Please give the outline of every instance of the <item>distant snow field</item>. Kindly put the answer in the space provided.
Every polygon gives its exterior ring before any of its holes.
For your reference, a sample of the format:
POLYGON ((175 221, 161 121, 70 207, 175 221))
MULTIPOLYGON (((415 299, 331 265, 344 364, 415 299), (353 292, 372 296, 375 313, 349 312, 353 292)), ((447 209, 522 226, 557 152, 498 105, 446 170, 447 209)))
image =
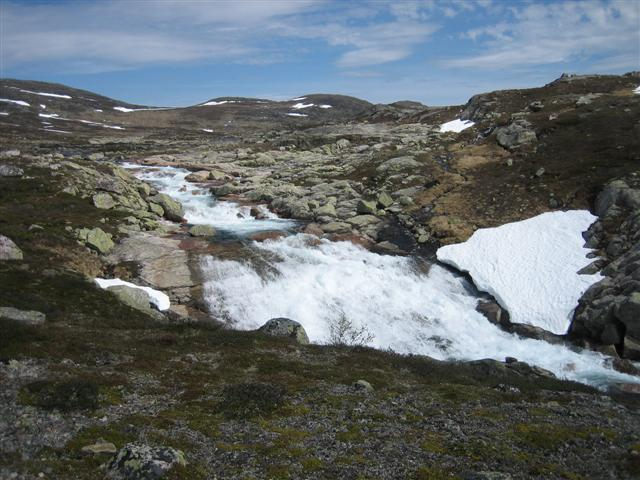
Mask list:
POLYGON ((297 109, 303 109, 315 106, 313 103, 305 104, 301 102, 299 103, 297 103, 290 108, 297 109))
POLYGON ((440 131, 444 133, 445 132, 453 132, 458 133, 468 128, 473 126, 475 123, 471 121, 467 120, 456 119, 454 120, 440 125, 440 131))
POLYGON ((148 287, 139 286, 119 279, 110 279, 94 278, 97 285, 104 289, 108 289, 109 287, 122 285, 142 290, 147 293, 151 302, 161 311, 166 310, 170 307, 170 300, 168 296, 162 292, 148 287))
POLYGON ((18 105, 30 107, 30 104, 24 101, 0 98, 0 102, 4 102, 17 104, 18 105))
POLYGON ((286 114, 289 116, 296 117, 308 117, 308 115, 299 113, 291 112, 286 114))
POLYGON ((241 103, 237 101, 228 100, 224 100, 222 101, 212 101, 199 105, 202 106, 214 106, 226 104, 231 103, 241 103))
POLYGON ((58 94, 40 92, 36 92, 27 90, 20 89, 21 92, 25 93, 38 95, 43 96, 58 98, 67 99, 71 99, 72 97, 68 95, 58 94))
POLYGON ((301 101, 306 99, 306 97, 299 97, 295 98, 293 98, 289 101, 301 101))
POLYGON ((513 322, 533 325, 557 334, 566 334, 579 299, 587 288, 601 279, 601 275, 581 275, 576 273, 592 261, 585 256, 591 250, 584 248, 582 233, 597 219, 590 212, 581 210, 548 212, 526 220, 491 228, 477 230, 466 242, 442 247, 436 252, 438 260, 469 273, 478 288, 493 295, 503 308, 507 309, 513 322))
POLYGON ((324 104, 318 106, 322 109, 327 109, 332 108, 332 105, 324 104))

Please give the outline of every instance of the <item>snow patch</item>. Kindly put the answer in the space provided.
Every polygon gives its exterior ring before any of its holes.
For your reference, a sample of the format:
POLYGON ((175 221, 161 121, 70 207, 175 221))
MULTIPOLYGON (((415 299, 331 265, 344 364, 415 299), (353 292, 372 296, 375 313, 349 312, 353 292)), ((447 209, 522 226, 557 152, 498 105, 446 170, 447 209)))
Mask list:
POLYGON ((591 250, 584 248, 582 233, 597 219, 589 211, 576 210, 564 212, 548 212, 526 220, 491 228, 477 230, 466 242, 442 247, 436 252, 438 260, 469 273, 478 288, 493 295, 500 304, 510 312, 511 321, 536 326, 557 334, 564 334, 570 325, 572 314, 580 298, 587 288, 601 279, 600 275, 581 275, 576 273, 592 261, 585 257, 591 250))
POLYGON ((636 87, 633 91, 634 94, 640 94, 640 86, 636 87))
POLYGON ((40 108, 42 109, 46 109, 47 108, 45 104, 40 104, 40 108))
POLYGON ((45 127, 45 128, 42 129, 43 131, 59 133, 69 134, 72 132, 60 130, 54 129, 50 129, 45 127))
POLYGON ((99 112, 101 113, 104 111, 101 109, 95 109, 95 112, 99 112))
POLYGON ((17 104, 18 105, 30 107, 30 104, 24 101, 18 100, 6 99, 0 98, 0 102, 4 102, 17 104))
POLYGON ((169 107, 147 108, 145 108, 133 109, 125 107, 119 106, 117 107, 113 107, 113 109, 122 112, 126 113, 140 111, 146 111, 165 110, 169 110, 173 108, 169 107))
POLYGON ((291 112, 286 114, 289 116, 296 117, 308 117, 308 115, 299 113, 291 112))
POLYGON ((213 133, 213 130, 211 129, 207 129, 203 128, 202 131, 209 133, 213 133))
POLYGON ((306 99, 306 97, 299 97, 295 98, 293 98, 289 101, 301 101, 306 99))
POLYGON ((315 106, 313 103, 305 104, 301 102, 302 103, 297 103, 290 108, 297 109, 303 109, 315 106))
POLYGON ((10 114, 7 112, 0 112, 0 115, 4 116, 8 116, 10 114))
POLYGON ((57 114, 47 114, 41 113, 40 112, 39 117, 46 118, 57 118, 60 116, 57 114))
POLYGON ((38 95, 43 96, 58 98, 67 99, 71 99, 72 97, 68 95, 56 94, 51 93, 37 92, 26 90, 20 89, 21 92, 25 93, 38 95))
POLYGON ((453 132, 458 133, 474 125, 475 123, 469 120, 454 119, 454 120, 440 125, 440 132, 453 132))
POLYGON ((167 310, 170 306, 170 299, 166 294, 158 290, 153 289, 149 287, 138 286, 138 285, 118 279, 110 279, 94 278, 95 282, 103 289, 108 289, 109 287, 122 285, 142 290, 146 292, 149 297, 151 303, 155 305, 159 311, 167 310))
POLYGON ((202 106, 214 106, 221 105, 229 103, 240 103, 239 101, 225 100, 221 101, 212 101, 199 105, 202 106))
POLYGON ((319 104, 319 108, 323 109, 327 109, 332 108, 332 105, 324 104, 320 105, 319 104))

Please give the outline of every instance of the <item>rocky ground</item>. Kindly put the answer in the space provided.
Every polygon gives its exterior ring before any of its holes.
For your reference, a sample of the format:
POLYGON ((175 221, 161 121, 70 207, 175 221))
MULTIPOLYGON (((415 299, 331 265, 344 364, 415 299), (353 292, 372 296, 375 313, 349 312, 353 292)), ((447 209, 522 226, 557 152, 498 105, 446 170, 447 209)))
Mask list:
MULTIPOLYGON (((467 239, 476 229, 522 219, 553 209, 592 208, 601 218, 585 237, 598 253, 607 278, 592 288, 582 300, 569 336, 573 341, 607 351, 621 367, 632 372, 640 347, 637 304, 638 164, 640 157, 640 96, 631 92, 640 82, 637 73, 624 76, 563 77, 540 89, 496 92, 473 97, 466 106, 434 109, 408 102, 379 107, 336 96, 309 96, 318 104, 333 102, 331 117, 309 115, 296 125, 293 117, 277 120, 291 105, 270 105, 266 120, 249 125, 257 110, 230 102, 218 116, 202 118, 204 111, 114 112, 90 120, 107 124, 126 117, 126 130, 93 128, 82 122, 66 122, 67 135, 42 128, 41 110, 81 119, 116 106, 136 107, 82 92, 85 101, 70 109, 68 99, 54 99, 41 109, 27 92, 30 107, 8 104, 9 115, 0 117, 2 145, 0 168, 0 478, 414 478, 418 479, 637 478, 640 474, 639 403, 632 387, 605 394, 561 380, 515 360, 448 363, 355 347, 310 345, 295 339, 227 330, 208 317, 202 305, 199 272, 193 258, 203 252, 238 256, 232 247, 211 243, 181 222, 181 206, 113 163, 124 160, 147 165, 175 165, 193 170, 189 180, 209 187, 217 196, 267 206, 281 215, 301 220, 301 229, 314 235, 355 242, 382 253, 431 256, 438 246, 467 239), (172 310, 161 314, 127 290, 104 291, 90 280, 98 276, 123 278, 159 289, 171 296, 172 310), (461 116, 477 123, 461 133, 440 133, 439 124, 461 116), (233 117, 243 121, 209 136, 201 131, 207 121, 223 127, 233 117)), ((1 98, 12 98, 16 90, 44 91, 42 85, 4 81, 1 98)), ((55 92, 79 99, 78 90, 66 89, 55 92)))

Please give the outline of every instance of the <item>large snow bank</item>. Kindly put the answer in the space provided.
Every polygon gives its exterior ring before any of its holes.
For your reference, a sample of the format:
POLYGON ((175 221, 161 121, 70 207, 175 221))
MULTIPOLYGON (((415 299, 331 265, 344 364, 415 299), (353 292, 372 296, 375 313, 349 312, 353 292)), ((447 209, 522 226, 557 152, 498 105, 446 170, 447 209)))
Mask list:
POLYGON ((557 334, 564 334, 570 325, 571 317, 579 299, 589 286, 601 279, 600 275, 581 275, 576 273, 591 262, 585 257, 590 250, 583 248, 584 241, 581 235, 597 218, 587 211, 547 212, 527 220, 504 225, 499 227, 477 230, 467 242, 441 247, 437 252, 437 259, 469 273, 478 288, 493 295, 500 304, 509 311, 512 321, 537 326, 557 334))
POLYGON ((467 120, 456 119, 445 123, 440 126, 440 131, 444 133, 445 132, 454 132, 458 133, 474 125, 474 122, 467 120))
POLYGON ((101 288, 106 289, 110 287, 123 285, 145 291, 148 295, 151 303, 152 303, 161 311, 167 310, 170 306, 170 301, 168 296, 162 292, 148 287, 139 286, 119 279, 107 279, 95 278, 94 280, 101 288))

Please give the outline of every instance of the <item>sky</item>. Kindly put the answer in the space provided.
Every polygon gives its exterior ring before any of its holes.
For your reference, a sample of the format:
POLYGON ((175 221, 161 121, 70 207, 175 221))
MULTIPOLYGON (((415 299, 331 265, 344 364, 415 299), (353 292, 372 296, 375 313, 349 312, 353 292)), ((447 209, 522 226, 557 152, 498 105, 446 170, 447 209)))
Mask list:
POLYGON ((380 1, 282 0, 191 1, 187 0, 73 0, 41 1, 0 0, 0 77, 49 81, 81 88, 135 104, 165 106, 185 106, 222 96, 245 96, 281 100, 312 93, 336 93, 356 96, 379 104, 402 100, 417 100, 429 105, 459 105, 475 94, 498 89, 542 86, 564 73, 622 73, 640 69, 640 0, 585 1, 433 0, 380 1))

